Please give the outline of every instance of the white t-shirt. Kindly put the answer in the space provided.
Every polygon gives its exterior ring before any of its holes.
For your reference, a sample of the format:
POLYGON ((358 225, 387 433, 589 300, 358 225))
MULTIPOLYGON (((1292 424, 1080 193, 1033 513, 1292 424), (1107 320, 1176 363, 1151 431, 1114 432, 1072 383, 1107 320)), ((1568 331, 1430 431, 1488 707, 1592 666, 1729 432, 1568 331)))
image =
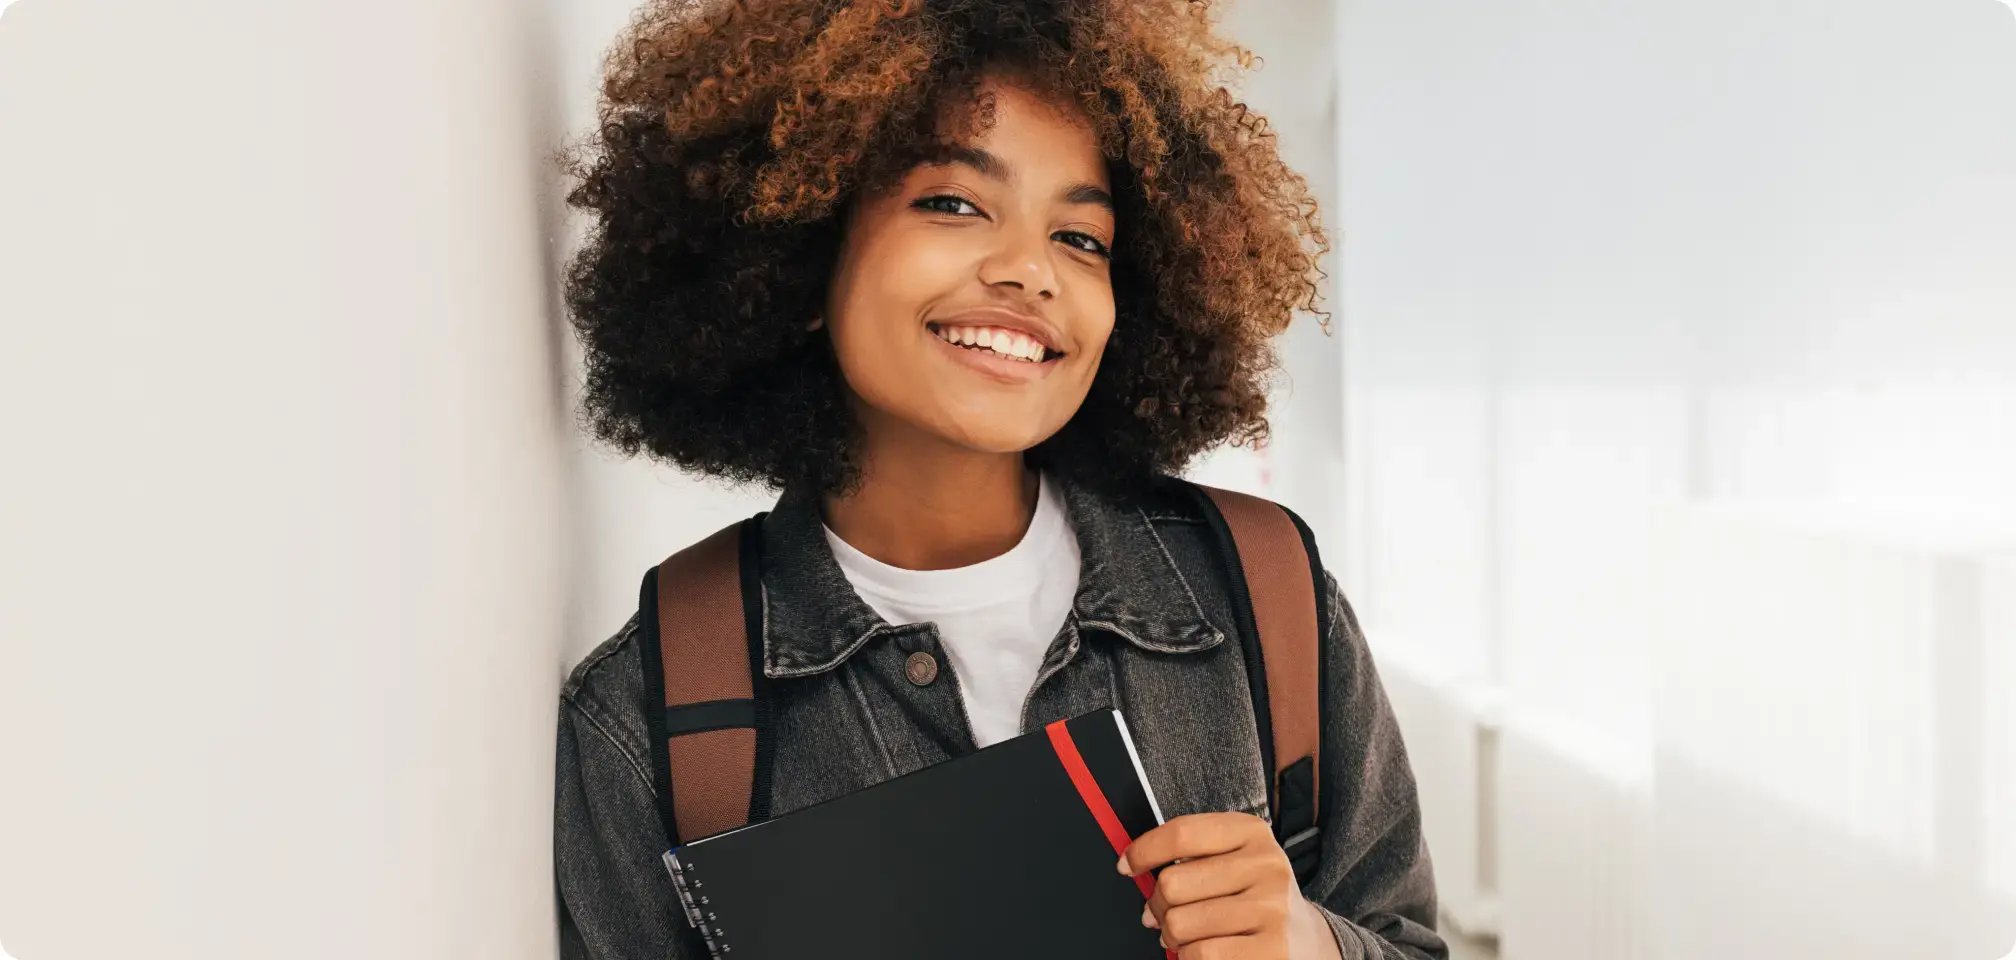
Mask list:
POLYGON ((891 625, 933 621, 961 688, 976 744, 983 747, 1021 733, 1021 712, 1043 658, 1071 608, 1080 571, 1080 549, 1060 493, 1046 475, 1039 475, 1037 506, 1023 538, 1005 553, 965 567, 936 570, 912 570, 893 566, 866 555, 825 527, 826 538, 840 567, 866 604, 891 625))

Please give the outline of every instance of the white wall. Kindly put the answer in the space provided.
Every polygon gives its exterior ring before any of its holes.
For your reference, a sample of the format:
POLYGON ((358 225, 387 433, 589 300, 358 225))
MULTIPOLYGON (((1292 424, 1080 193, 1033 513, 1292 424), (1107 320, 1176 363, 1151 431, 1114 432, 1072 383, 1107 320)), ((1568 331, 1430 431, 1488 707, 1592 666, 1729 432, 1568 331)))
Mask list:
POLYGON ((100 958, 538 958, 554 954, 550 840, 552 745, 566 581, 563 461, 543 156, 555 131, 545 7, 533 2, 111 2, 23 0, 0 23, 0 413, 9 450, 0 489, 0 805, 0 943, 20 960, 100 958))
POLYGON ((1431 836, 1458 919, 1502 934, 1507 957, 1995 956, 2016 933, 2016 876, 2005 854, 2015 806, 2007 710, 2016 640, 1995 585, 2016 536, 2016 160, 2016 18, 1994 0, 1642 4, 1340 0, 1339 35, 1345 399, 1347 587, 1406 701, 1408 730, 1429 730, 1415 764, 1434 801, 1431 836))

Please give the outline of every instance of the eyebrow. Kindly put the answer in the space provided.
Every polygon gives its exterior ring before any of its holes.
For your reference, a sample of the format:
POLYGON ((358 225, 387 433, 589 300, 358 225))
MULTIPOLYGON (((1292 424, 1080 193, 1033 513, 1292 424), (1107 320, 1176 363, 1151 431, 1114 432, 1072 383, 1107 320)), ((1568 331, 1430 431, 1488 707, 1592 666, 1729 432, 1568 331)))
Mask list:
MULTIPOLYGON (((1015 180, 1015 171, 1007 161, 982 148, 957 143, 934 148, 927 160, 928 164, 962 164, 970 167, 985 177, 1003 182, 1015 180)), ((1101 206, 1110 214, 1115 214, 1114 200, 1107 190, 1089 182, 1080 182, 1067 185, 1058 195, 1065 203, 1101 206)))
POLYGON ((1116 213, 1114 201, 1109 192, 1099 186, 1088 183, 1078 183, 1067 187, 1060 196, 1067 204, 1095 205, 1103 208, 1111 215, 1116 213))

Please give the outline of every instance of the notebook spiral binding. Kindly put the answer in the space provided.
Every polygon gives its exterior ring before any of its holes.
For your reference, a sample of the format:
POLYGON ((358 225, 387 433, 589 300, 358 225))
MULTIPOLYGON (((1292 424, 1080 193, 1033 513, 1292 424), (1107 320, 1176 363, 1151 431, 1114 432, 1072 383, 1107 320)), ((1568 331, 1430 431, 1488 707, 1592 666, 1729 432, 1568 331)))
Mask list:
POLYGON ((676 848, 661 855, 674 882, 682 908, 690 924, 701 934, 711 956, 721 958, 730 951, 715 920, 715 913, 704 909, 707 899, 702 892, 703 882, 690 876, 677 859, 676 848))

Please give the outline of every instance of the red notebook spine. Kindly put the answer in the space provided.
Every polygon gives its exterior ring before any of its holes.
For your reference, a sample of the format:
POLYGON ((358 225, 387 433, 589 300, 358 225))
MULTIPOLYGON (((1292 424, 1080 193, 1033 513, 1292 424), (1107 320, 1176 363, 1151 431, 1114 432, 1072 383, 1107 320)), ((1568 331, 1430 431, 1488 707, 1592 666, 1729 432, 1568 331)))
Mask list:
MULTIPOLYGON (((1046 725, 1045 729, 1052 747, 1082 800, 1118 856, 1123 854, 1133 841, 1080 754, 1064 720, 1059 720, 1046 725)), ((1133 877, 1145 900, 1153 897, 1154 879, 1150 872, 1142 871, 1133 877)), ((1173 949, 1166 949, 1167 960, 1176 960, 1177 952, 1173 949)))

